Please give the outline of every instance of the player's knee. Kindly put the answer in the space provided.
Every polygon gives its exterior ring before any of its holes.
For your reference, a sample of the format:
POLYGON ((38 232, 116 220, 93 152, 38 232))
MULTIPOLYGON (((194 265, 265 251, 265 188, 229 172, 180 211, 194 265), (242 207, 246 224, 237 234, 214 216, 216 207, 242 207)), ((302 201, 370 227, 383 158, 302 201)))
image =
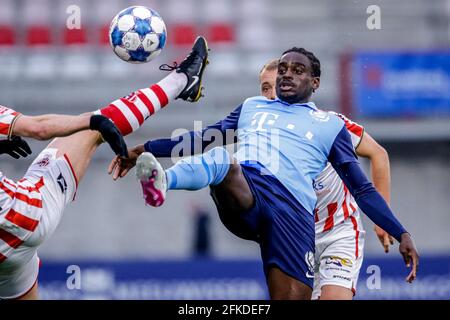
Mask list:
POLYGON ((228 187, 227 186, 228 191, 232 193, 237 193, 240 199, 249 198, 253 203, 253 197, 250 189, 245 178, 240 165, 236 163, 232 163, 224 180, 228 187))
POLYGON ((230 164, 232 163, 232 158, 228 151, 223 147, 216 147, 204 155, 204 159, 208 162, 210 161, 214 163, 213 170, 215 177, 211 183, 211 185, 217 185, 221 183, 226 177, 230 168, 230 164))
POLYGON ((243 177, 242 174, 240 165, 236 163, 232 162, 229 167, 225 180, 230 181, 234 181, 238 180, 243 177))
POLYGON ((214 195, 216 199, 227 211, 238 212, 246 211, 252 207, 254 203, 253 195, 242 172, 240 165, 236 163, 232 162, 225 177, 221 183, 214 187, 214 195))

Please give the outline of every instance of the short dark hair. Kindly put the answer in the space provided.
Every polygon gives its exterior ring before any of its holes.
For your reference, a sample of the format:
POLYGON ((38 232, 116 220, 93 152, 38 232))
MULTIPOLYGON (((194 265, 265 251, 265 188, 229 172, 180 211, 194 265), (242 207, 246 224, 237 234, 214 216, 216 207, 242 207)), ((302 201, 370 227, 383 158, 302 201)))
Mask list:
POLYGON ((305 55, 309 60, 311 64, 312 70, 312 76, 315 77, 320 77, 321 75, 321 68, 319 59, 311 52, 303 48, 294 47, 290 49, 289 49, 284 52, 283 52, 282 56, 288 53, 292 52, 296 52, 305 55))

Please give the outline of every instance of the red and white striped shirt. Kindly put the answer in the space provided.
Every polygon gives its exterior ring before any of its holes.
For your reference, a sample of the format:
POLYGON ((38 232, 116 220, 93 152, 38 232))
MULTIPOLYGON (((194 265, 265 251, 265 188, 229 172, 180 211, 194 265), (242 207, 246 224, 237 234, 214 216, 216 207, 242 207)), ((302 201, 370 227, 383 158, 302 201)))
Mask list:
MULTIPOLYGON (((0 263, 6 260, 13 250, 17 248, 25 242, 37 227, 42 213, 42 198, 39 189, 44 185, 43 178, 36 183, 32 183, 25 179, 15 182, 5 177, 0 170, 0 263)), ((20 114, 20 113, 0 105, 0 139, 9 139, 12 133, 12 127, 14 122, 20 114)))
POLYGON ((14 121, 15 121, 20 114, 20 113, 17 112, 9 108, 0 105, 0 140, 9 139, 12 133, 12 129, 14 121))
POLYGON ((19 180, 17 183, 7 178, 0 172, 0 263, 6 260, 11 253, 25 242, 33 233, 38 225, 43 212, 42 197, 40 189, 44 184, 44 179, 42 178, 34 184, 26 179, 19 180))
MULTIPOLYGON (((328 231, 345 220, 352 217, 353 213, 357 210, 357 205, 355 200, 329 162, 326 167, 314 181, 314 187, 317 197, 317 203, 314 211, 315 223, 315 231, 317 235, 328 231)), ((363 136, 364 130, 362 126, 352 121, 340 114, 335 113, 345 122, 346 127, 350 134, 355 150, 360 143, 363 136)))

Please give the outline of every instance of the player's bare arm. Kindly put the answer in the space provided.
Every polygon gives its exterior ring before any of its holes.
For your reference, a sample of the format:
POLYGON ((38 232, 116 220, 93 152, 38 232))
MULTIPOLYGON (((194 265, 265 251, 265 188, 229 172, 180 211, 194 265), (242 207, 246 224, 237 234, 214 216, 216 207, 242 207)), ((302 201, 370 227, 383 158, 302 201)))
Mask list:
MULTIPOLYGON (((390 204, 390 191, 391 187, 390 170, 389 156, 386 150, 379 144, 366 132, 365 132, 356 150, 357 155, 370 159, 372 181, 375 187, 384 199, 389 206, 390 204)), ((391 236, 381 228, 375 225, 374 228, 378 238, 386 253, 389 252, 389 246, 395 242, 392 236, 391 236)))
POLYGON ((21 137, 26 137, 38 140, 47 140, 58 137, 65 137, 84 130, 94 130, 99 131, 104 141, 108 143, 116 154, 124 157, 127 155, 126 150, 126 145, 121 134, 115 125, 107 118, 101 115, 95 115, 91 113, 85 113, 78 116, 50 114, 35 116, 17 115, 12 124, 10 132, 11 138, 2 142, 0 146, 0 152, 9 154, 15 158, 24 157, 31 153, 29 146, 21 137))
POLYGON ((11 134, 23 137, 27 137, 39 140, 48 140, 57 137, 61 137, 70 135, 79 131, 90 129, 90 119, 93 114, 87 113, 80 115, 64 115, 50 114, 35 116, 22 115, 18 117, 13 126, 11 134))

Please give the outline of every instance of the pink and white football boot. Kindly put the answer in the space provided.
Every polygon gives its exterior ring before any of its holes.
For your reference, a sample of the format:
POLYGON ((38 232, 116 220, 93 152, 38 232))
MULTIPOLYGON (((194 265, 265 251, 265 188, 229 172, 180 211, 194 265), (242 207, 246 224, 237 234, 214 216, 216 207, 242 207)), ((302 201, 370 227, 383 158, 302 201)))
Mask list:
POLYGON ((166 174, 160 163, 157 160, 152 154, 148 152, 143 152, 138 158, 136 164, 136 174, 137 178, 140 182, 142 187, 143 194, 146 204, 155 207, 159 207, 164 203, 167 189, 167 185, 166 174))

